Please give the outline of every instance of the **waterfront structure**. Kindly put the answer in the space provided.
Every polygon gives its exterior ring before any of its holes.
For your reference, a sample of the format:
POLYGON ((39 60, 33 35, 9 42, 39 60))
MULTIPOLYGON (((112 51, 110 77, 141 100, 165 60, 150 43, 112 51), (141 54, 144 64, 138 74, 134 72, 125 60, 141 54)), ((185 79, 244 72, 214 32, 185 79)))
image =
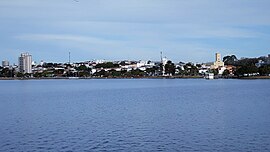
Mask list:
POLYGON ((8 67, 9 67, 9 61, 5 60, 3 60, 2 63, 2 67, 5 67, 3 68, 8 67))
POLYGON ((210 80, 214 79, 214 73, 210 73, 206 74, 205 78, 210 80))
POLYGON ((24 74, 27 73, 32 73, 32 56, 28 53, 22 53, 20 57, 18 58, 19 62, 18 64, 19 66, 19 72, 24 73, 24 74))
POLYGON ((215 56, 215 61, 212 67, 212 69, 216 69, 220 67, 224 67, 224 63, 221 59, 221 54, 220 53, 216 53, 215 56))

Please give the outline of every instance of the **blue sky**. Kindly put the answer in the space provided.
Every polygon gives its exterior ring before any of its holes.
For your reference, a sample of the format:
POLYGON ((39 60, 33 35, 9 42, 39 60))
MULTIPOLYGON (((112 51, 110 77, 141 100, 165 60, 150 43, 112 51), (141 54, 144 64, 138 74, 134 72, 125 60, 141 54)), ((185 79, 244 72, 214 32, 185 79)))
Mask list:
POLYGON ((264 0, 167 0, 55 0, 0 0, 0 60, 8 60, 12 63, 17 63, 17 59, 21 52, 28 52, 33 55, 33 59, 38 62, 43 61, 66 62, 68 59, 68 52, 71 52, 72 61, 82 61, 96 59, 119 60, 125 59, 144 60, 160 60, 160 51, 170 59, 176 62, 180 61, 205 62, 214 60, 214 53, 219 52, 223 55, 235 54, 238 57, 255 57, 270 54, 270 0, 264 0))

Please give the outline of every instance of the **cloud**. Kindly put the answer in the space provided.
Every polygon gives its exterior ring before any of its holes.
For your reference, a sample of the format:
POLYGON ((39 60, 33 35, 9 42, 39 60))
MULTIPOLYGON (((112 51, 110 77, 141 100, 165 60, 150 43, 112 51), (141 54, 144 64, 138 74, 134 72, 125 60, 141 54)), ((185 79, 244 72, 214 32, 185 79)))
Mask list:
MULTIPOLYGON (((0 30, 0 38, 3 42, 0 48, 0 53, 7 48, 34 50, 64 50, 61 52, 53 52, 60 57, 63 51, 73 49, 85 56, 95 56, 107 58, 126 58, 124 57, 136 58, 157 56, 160 51, 165 50, 168 56, 179 60, 208 60, 215 50, 221 49, 225 52, 233 48, 237 53, 237 50, 250 50, 245 52, 250 55, 252 50, 266 50, 256 54, 262 54, 266 52, 268 48, 269 37, 270 17, 269 0, 252 1, 242 0, 228 0, 224 1, 208 0, 192 0, 188 1, 170 0, 128 0, 80 0, 77 3, 72 0, 48 0, 44 1, 30 0, 0 0, 0 23, 2 28, 0 30), (200 56, 204 56, 208 59, 201 59, 200 56)), ((238 51, 244 55, 244 51, 238 51)))
POLYGON ((236 26, 226 25, 215 23, 200 24, 174 23, 131 23, 127 22, 91 21, 64 21, 62 22, 58 22, 48 23, 47 26, 56 29, 61 28, 65 32, 75 32, 79 33, 83 31, 86 34, 104 35, 121 36, 126 36, 132 39, 132 36, 136 36, 145 35, 145 36, 157 34, 161 34, 164 36, 180 35, 184 38, 201 38, 205 37, 208 38, 214 37, 223 38, 221 37, 228 38, 237 38, 258 37, 265 36, 265 34, 256 28, 245 26, 236 26))
POLYGON ((171 0, 128 0, 130 1, 122 0, 115 0, 111 1, 105 0, 80 0, 78 4, 72 0, 49 0, 43 1, 29 0, 25 1, 17 0, 9 1, 11 0, 3 0, 0 2, 1 12, 0 17, 12 17, 29 19, 55 21, 61 20, 64 21, 100 21, 119 22, 142 23, 185 23, 194 24, 215 23, 239 25, 247 24, 248 25, 269 25, 270 23, 268 14, 270 14, 268 7, 270 3, 268 0, 253 1, 239 0, 238 1, 232 0, 221 1, 209 0, 191 0, 187 1, 171 0))
POLYGON ((88 43, 105 44, 112 44, 118 42, 117 40, 112 40, 104 39, 93 37, 87 36, 75 35, 57 34, 22 34, 24 35, 19 35, 14 37, 21 40, 34 41, 49 41, 57 43, 60 42, 66 42, 83 43, 88 43))

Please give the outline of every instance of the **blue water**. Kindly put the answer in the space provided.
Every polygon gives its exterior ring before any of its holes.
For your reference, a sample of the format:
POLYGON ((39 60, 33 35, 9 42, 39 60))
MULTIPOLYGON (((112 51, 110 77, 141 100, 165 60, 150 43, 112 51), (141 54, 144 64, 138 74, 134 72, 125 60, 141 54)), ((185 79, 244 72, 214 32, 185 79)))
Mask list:
POLYGON ((46 80, 0 81, 0 151, 101 151, 219 151, 270 151, 270 80, 216 80, 190 79, 106 79, 101 80, 46 80))

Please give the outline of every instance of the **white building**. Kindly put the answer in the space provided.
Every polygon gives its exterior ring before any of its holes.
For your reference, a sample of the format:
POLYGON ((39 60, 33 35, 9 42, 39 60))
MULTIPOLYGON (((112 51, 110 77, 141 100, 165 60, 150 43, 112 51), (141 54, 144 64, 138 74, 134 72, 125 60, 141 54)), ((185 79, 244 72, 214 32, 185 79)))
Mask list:
POLYGON ((266 64, 263 60, 259 60, 258 63, 255 63, 255 66, 259 68, 260 67, 266 64))
POLYGON ((145 66, 147 62, 145 61, 140 60, 137 64, 137 68, 144 67, 145 66))
POLYGON ((228 68, 224 67, 220 67, 219 69, 218 67, 218 74, 220 75, 224 74, 222 73, 228 68))
POLYGON ((22 73, 32 73, 32 56, 28 53, 22 53, 20 57, 18 58, 19 62, 19 71, 22 73))
POLYGON ((144 61, 140 60, 137 64, 137 68, 146 67, 151 67, 155 66, 155 63, 150 61, 144 61))
POLYGON ((214 80, 214 73, 208 73, 205 78, 208 79, 212 80, 213 78, 214 80))
POLYGON ((207 74, 211 68, 211 65, 214 63, 202 63, 200 68, 199 69, 199 73, 202 74, 207 74))
POLYGON ((42 66, 46 63, 42 60, 40 62, 41 67, 42 66))
POLYGON ((5 67, 3 68, 8 67, 9 67, 9 61, 5 60, 3 60, 2 63, 2 67, 5 67))
POLYGON ((101 60, 95 60, 96 65, 97 64, 101 64, 106 62, 107 61, 103 59, 101 60))
POLYGON ((163 58, 162 59, 162 64, 163 66, 162 75, 165 76, 165 66, 169 60, 165 57, 163 58))

